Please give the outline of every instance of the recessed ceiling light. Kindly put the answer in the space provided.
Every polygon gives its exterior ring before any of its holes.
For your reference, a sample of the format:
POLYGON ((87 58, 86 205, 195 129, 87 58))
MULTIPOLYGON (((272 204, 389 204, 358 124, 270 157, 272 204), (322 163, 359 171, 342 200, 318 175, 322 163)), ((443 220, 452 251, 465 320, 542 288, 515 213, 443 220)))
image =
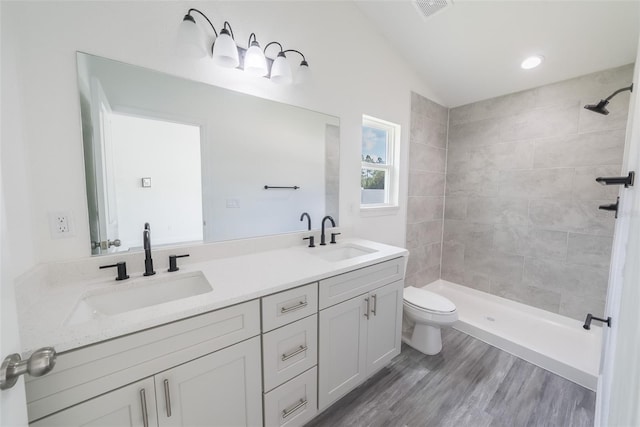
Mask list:
POLYGON ((521 63, 521 67, 524 69, 531 69, 536 67, 540 65, 545 57, 539 55, 535 55, 527 58, 521 63))

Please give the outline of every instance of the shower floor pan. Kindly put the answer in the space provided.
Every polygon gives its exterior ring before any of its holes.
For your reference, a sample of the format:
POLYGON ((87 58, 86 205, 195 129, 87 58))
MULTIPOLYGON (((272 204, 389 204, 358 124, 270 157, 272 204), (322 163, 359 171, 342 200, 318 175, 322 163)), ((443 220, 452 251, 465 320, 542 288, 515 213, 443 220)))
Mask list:
POLYGON ((449 299, 456 305, 460 318, 453 327, 458 330, 474 337, 578 384, 595 391, 597 386, 601 350, 602 328, 593 324, 590 330, 585 330, 580 321, 516 302, 443 280, 438 280, 424 287, 449 299))

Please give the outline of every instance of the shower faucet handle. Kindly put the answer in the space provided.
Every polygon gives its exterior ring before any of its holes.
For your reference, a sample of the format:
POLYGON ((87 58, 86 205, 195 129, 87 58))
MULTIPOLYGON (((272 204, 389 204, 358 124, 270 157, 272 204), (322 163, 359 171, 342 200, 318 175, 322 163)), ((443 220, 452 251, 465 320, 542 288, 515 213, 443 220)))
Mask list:
POLYGON ((620 198, 618 196, 616 203, 607 205, 600 205, 599 208, 600 210, 613 211, 615 212, 615 218, 617 218, 618 217, 619 201, 620 198))

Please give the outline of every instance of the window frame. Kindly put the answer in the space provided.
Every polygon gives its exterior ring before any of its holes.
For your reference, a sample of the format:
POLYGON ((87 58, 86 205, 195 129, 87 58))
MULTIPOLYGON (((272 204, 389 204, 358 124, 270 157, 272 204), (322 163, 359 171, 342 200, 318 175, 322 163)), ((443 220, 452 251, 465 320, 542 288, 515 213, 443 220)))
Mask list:
MULTIPOLYGON (((360 209, 364 212, 381 211, 390 209, 395 210, 399 208, 398 196, 399 192, 399 159, 400 137, 401 125, 367 115, 363 115, 362 120, 361 133, 365 127, 368 127, 385 131, 387 136, 386 147, 386 160, 385 164, 370 163, 362 160, 362 132, 361 135, 361 161, 360 176, 362 181, 362 174, 365 169, 370 170, 380 170, 385 172, 385 198, 383 203, 375 203, 363 204, 360 196, 360 209)), ((363 190, 361 183, 361 191, 363 190)))

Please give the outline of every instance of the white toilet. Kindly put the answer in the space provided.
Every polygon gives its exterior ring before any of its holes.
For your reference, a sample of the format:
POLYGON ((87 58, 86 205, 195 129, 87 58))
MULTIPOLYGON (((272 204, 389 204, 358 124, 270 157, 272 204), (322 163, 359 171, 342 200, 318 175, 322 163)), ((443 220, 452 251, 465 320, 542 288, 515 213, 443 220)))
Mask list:
POLYGON ((408 319, 415 324, 413 332, 409 334, 403 334, 403 341, 412 347, 421 352, 428 355, 434 355, 440 352, 442 348, 441 328, 450 326, 458 320, 458 315, 455 304, 448 299, 435 293, 422 289, 411 286, 404 289, 403 293, 404 303, 403 301, 404 312, 408 319))

